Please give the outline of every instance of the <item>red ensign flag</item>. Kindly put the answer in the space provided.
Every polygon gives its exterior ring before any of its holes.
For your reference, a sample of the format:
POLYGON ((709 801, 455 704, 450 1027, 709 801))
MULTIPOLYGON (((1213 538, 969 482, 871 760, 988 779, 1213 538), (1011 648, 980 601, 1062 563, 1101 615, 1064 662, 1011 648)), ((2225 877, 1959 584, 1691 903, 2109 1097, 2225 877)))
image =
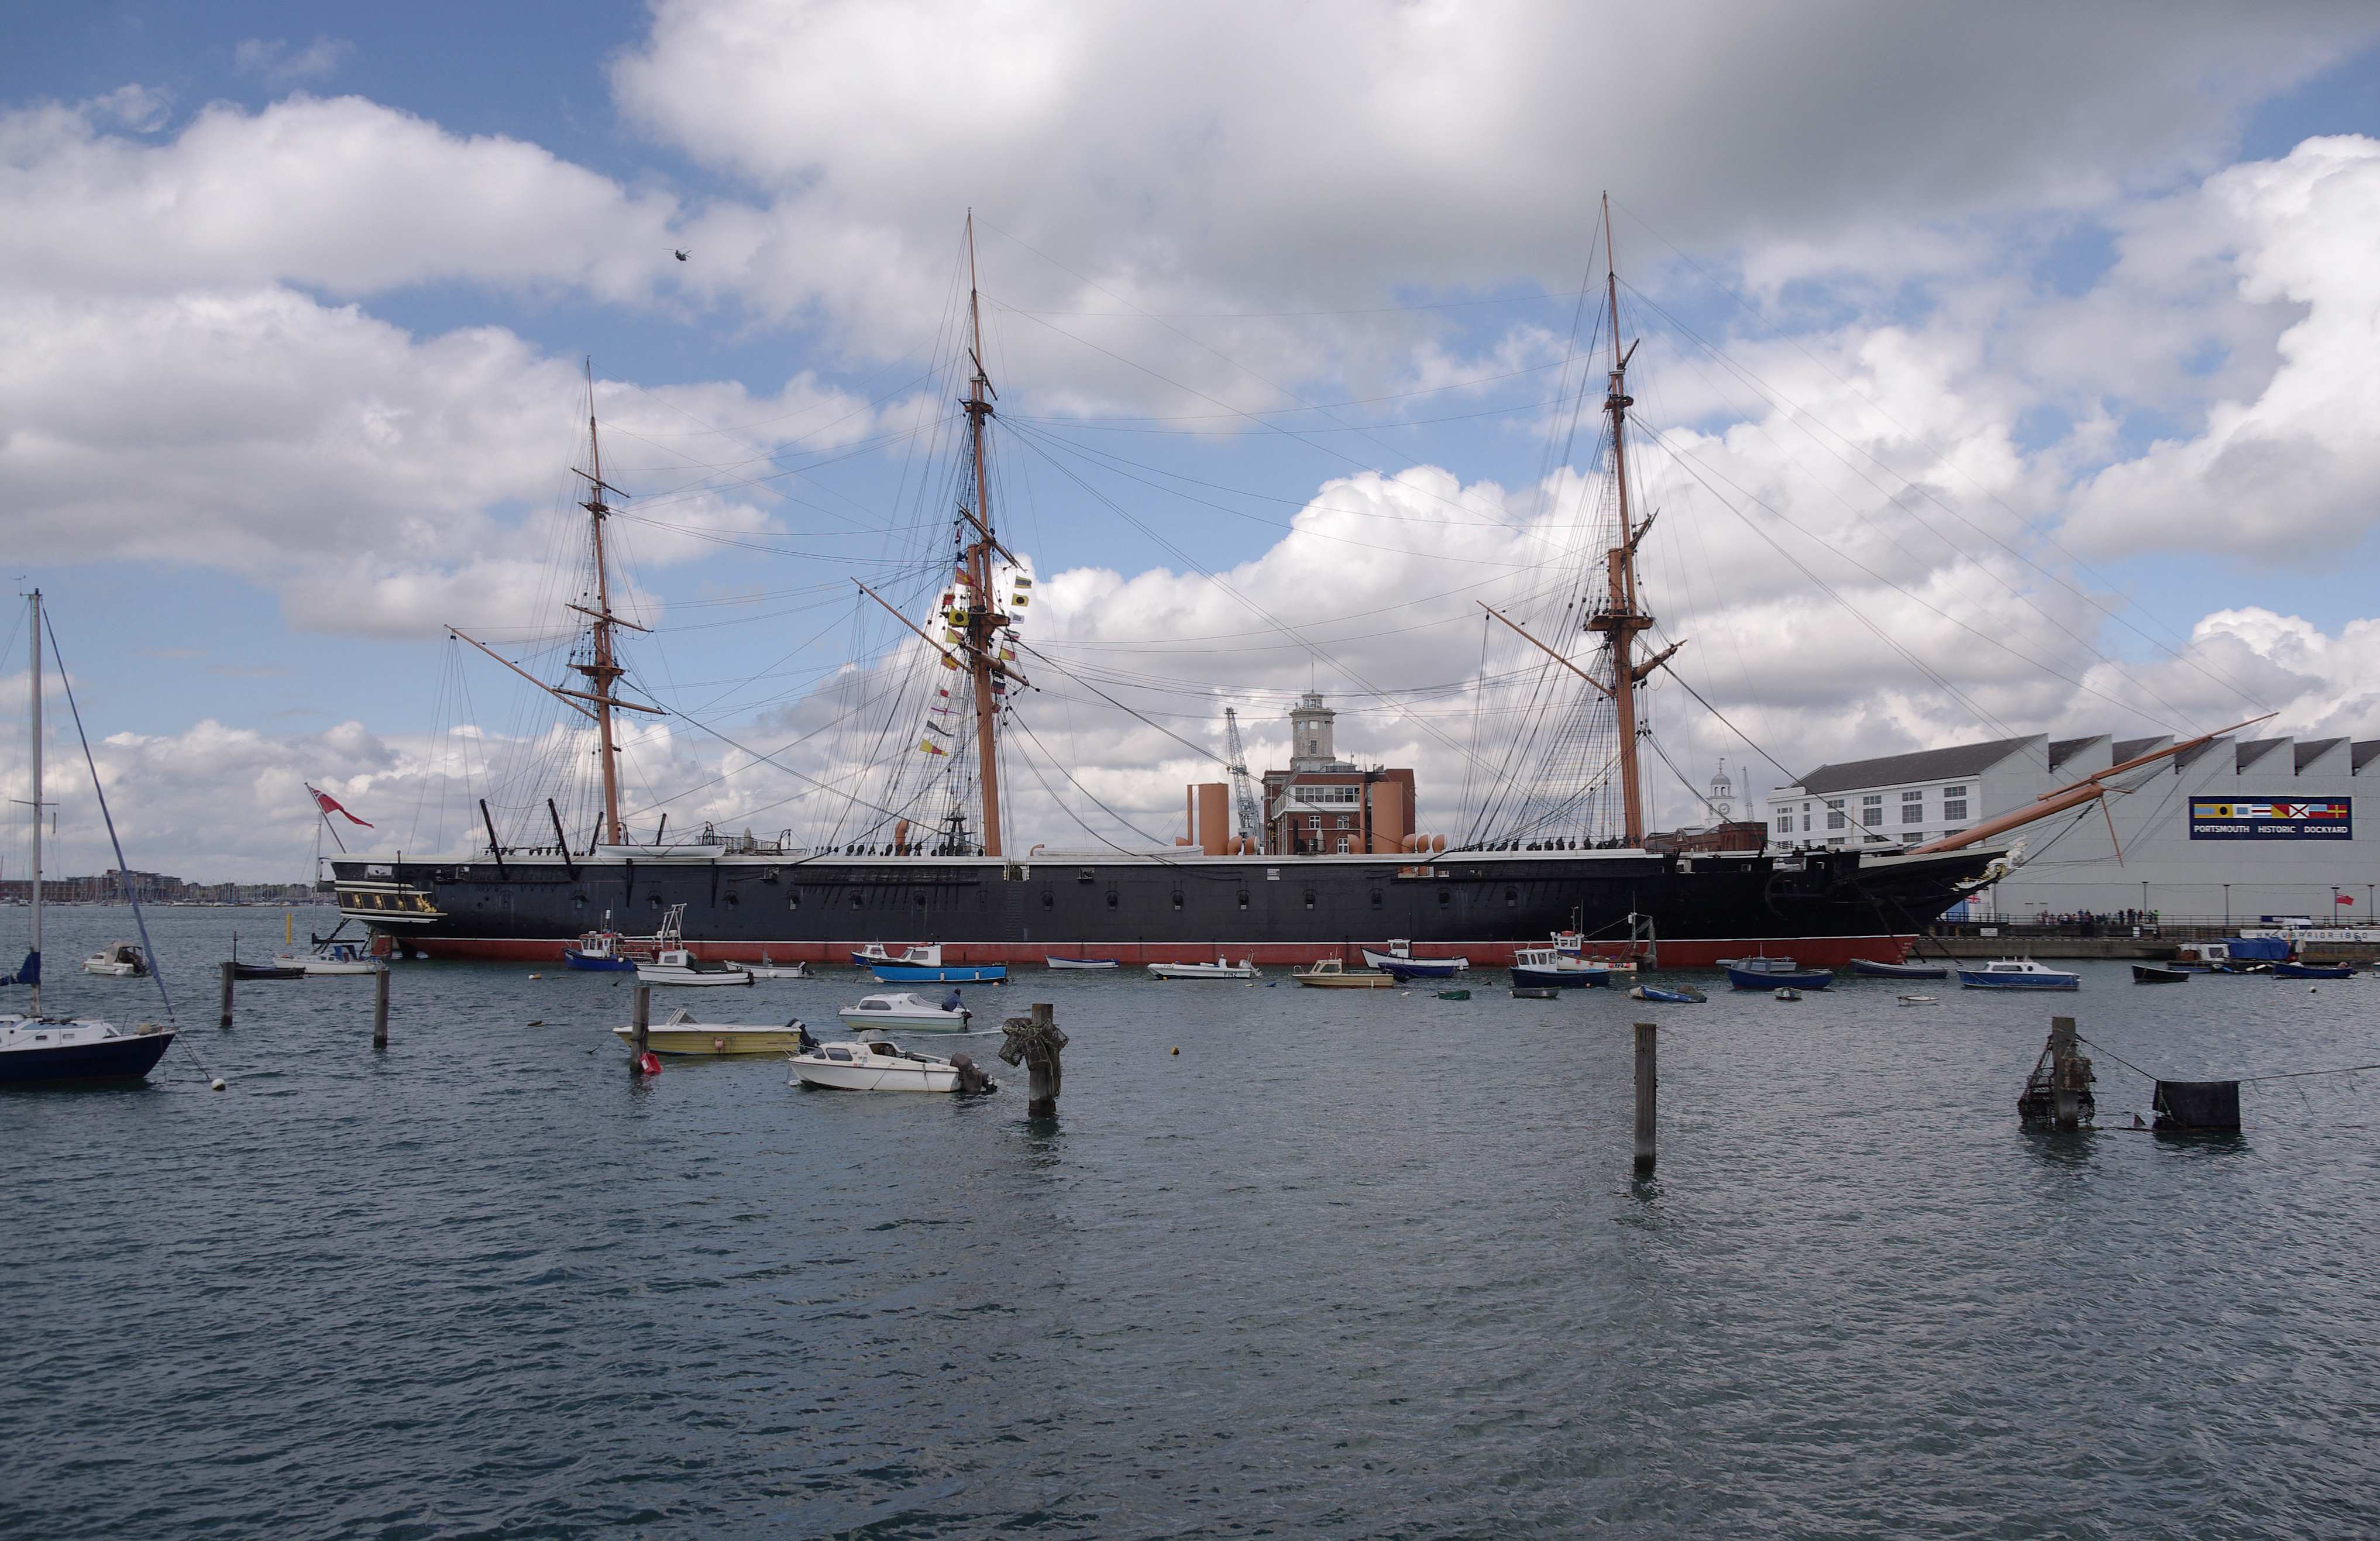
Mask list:
POLYGON ((316 801, 321 811, 324 814, 336 813, 346 818, 352 823, 364 828, 373 828, 370 824, 356 817, 328 795, 308 783, 308 789, 316 801))

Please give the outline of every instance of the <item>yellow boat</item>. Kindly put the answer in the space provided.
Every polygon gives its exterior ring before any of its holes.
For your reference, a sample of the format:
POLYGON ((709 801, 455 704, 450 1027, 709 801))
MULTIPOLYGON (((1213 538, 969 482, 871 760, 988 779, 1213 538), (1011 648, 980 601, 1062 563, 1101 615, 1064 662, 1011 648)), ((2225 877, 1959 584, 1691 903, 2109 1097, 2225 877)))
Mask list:
POLYGON ((1391 974, 1372 970, 1347 970, 1338 957, 1318 960, 1309 970, 1293 972, 1292 977, 1299 985, 1318 988, 1374 989, 1393 988, 1398 982, 1391 974))
MULTIPOLYGON (((804 1031, 797 1022, 783 1026, 696 1021, 690 1012, 680 1008, 666 1020, 648 1026, 648 1047, 662 1055, 700 1056, 786 1055, 799 1050, 804 1031)), ((613 1030, 625 1043, 633 1046, 635 1036, 634 1025, 625 1025, 613 1030)))

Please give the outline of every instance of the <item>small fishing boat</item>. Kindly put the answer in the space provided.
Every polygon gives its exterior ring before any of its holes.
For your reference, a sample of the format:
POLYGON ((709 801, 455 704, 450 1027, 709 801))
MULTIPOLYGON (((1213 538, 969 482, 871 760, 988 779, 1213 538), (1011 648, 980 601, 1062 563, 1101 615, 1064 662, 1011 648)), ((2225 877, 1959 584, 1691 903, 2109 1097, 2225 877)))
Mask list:
POLYGON ((1731 989, 1756 989, 1783 988, 1824 990, 1830 986, 1835 977, 1831 970, 1799 970, 1791 959, 1756 958, 1733 960, 1725 964, 1731 989))
POLYGON ((1298 985, 1318 988, 1367 989, 1390 988, 1400 982, 1395 976, 1378 970, 1351 970, 1344 968, 1340 959, 1333 957, 1318 960, 1308 970, 1292 972, 1292 977, 1298 985))
POLYGON ((615 930, 595 930, 580 934, 576 945, 564 948, 563 960, 567 968, 589 971, 633 972, 638 968, 638 959, 628 955, 623 948, 626 939, 615 930))
POLYGON ((138 943, 115 942, 100 953, 93 954, 83 961, 81 969, 87 974, 121 977, 148 976, 151 970, 138 943))
POLYGON ((1854 976, 1917 979, 1947 979, 1948 967, 1909 963, 1889 964, 1854 958, 1850 965, 1854 976))
POLYGON ((233 960, 231 965, 235 981, 255 981, 297 979, 305 977, 305 968, 298 966, 289 966, 277 964, 249 964, 233 960))
POLYGON ((1385 953, 1366 947, 1361 950, 1366 968, 1388 971, 1398 977, 1447 978, 1468 968, 1467 957, 1417 958, 1412 953, 1410 940, 1402 939, 1390 939, 1385 953))
POLYGON ((1898 1003, 1902 1006, 1908 1006, 1937 1003, 1937 998, 1929 996, 1903 994, 1898 997, 1898 1003))
POLYGON ((998 1090, 998 1083, 982 1074, 968 1057, 957 1054, 947 1059, 904 1050, 890 1040, 877 1039, 815 1044, 789 1057, 795 1074, 788 1084, 835 1089, 905 1091, 937 1093, 998 1090))
MULTIPOLYGON (((808 1035, 798 1019, 783 1025, 699 1022, 691 1012, 682 1008, 673 1012, 667 1019, 647 1027, 647 1045, 651 1051, 673 1056, 722 1056, 780 1054, 796 1051, 808 1035)), ((634 1045, 636 1031, 632 1024, 612 1029, 625 1044, 634 1045)))
POLYGON ((1253 979, 1258 977, 1258 971, 1252 959, 1243 959, 1238 965, 1220 958, 1216 963, 1165 963, 1146 965, 1149 973, 1159 979, 1172 980, 1220 979, 1253 979))
POLYGON ((783 965, 774 964, 764 951, 759 964, 742 965, 757 979, 806 979, 814 977, 807 962, 796 961, 783 965))
POLYGON ((651 962, 636 964, 636 977, 640 984, 681 986, 749 986, 754 982, 751 970, 724 961, 698 959, 683 947, 661 951, 651 962))
POLYGON ((1515 999, 1542 1000, 1559 1000, 1560 993, 1559 987, 1515 985, 1510 990, 1511 996, 1515 999))
POLYGON ((2050 969, 2031 959, 2002 959, 1987 963, 1981 968, 1958 970, 1962 988, 1976 989, 2069 990, 2079 989, 2080 975, 2050 969))
POLYGON ((1784 1001, 1798 1001, 1803 999, 1799 989, 1790 987, 1779 987, 1773 991, 1774 999, 1784 1001))
POLYGON ((2278 977, 2303 978, 2328 978, 2337 979, 2351 977, 2354 972, 2350 965, 2318 965, 2297 962, 2282 961, 2272 965, 2272 973, 2278 977))
POLYGON ((1002 982, 1008 977, 1005 965, 979 965, 944 964, 941 944, 912 945, 894 955, 876 942, 852 954, 855 963, 870 969, 880 983, 1002 982))
POLYGON ((2187 982, 2191 977, 2191 971, 2151 965, 2133 964, 2131 968, 2135 981, 2140 984, 2155 984, 2187 982))
POLYGON ((886 993, 865 996, 856 1005, 840 1008, 837 1014, 845 1024, 866 1030, 894 1028, 915 1031, 967 1032, 972 1015, 954 992, 941 1005, 909 992, 886 993))
POLYGON ((1471 999, 1471 991, 1467 989, 1438 990, 1436 998, 1448 1001, 1466 1001, 1471 999))
POLYGON ((1706 1003, 1708 998, 1703 992, 1689 987, 1667 987, 1656 985, 1639 984, 1628 992, 1631 999, 1642 1001, 1689 1003, 1706 1003))
POLYGON ((1097 971, 1115 971, 1121 966, 1117 959, 1073 959, 1055 956, 1045 956, 1045 966, 1054 970, 1097 971))
POLYGON ((1514 986, 1560 989, 1609 987, 1611 971, 1608 965, 1566 953, 1552 946, 1518 949, 1510 972, 1514 986))

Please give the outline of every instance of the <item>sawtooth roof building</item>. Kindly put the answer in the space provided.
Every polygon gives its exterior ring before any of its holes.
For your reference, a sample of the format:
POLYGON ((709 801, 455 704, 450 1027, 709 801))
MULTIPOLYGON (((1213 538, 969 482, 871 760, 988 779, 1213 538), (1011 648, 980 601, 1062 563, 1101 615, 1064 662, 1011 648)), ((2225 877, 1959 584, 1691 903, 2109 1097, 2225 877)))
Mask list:
MULTIPOLYGON (((1978 918, 2028 919, 2042 914, 2156 912, 2165 919, 2210 918, 2253 922, 2266 915, 2315 917, 2320 923, 2367 924, 2380 895, 2380 832, 2368 833, 2355 820, 2360 810, 2380 819, 2380 742, 2280 737, 2250 740, 2224 737, 2110 779, 2111 795, 2001 836, 2025 843, 2016 870, 1976 894, 1970 910, 1978 918), (2368 811, 2355 808, 2357 794, 2369 790, 2375 801, 2368 811)), ((1768 837, 1774 847, 1858 846, 1878 850, 1931 841, 2030 805, 2045 795, 2174 743, 2172 736, 2053 738, 2037 734, 1819 767, 1766 799, 1768 837)))

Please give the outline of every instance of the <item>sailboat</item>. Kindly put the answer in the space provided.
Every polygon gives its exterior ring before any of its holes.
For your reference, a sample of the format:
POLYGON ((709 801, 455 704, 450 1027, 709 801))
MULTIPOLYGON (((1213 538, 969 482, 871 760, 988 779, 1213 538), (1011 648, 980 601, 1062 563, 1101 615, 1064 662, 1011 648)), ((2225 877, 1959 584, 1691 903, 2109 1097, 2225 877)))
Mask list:
POLYGON ((162 1058, 176 1037, 173 1029, 145 1023, 128 1031, 99 1019, 45 1016, 41 986, 42 934, 42 686, 41 592, 34 590, 29 600, 31 641, 30 694, 31 874, 30 950, 17 973, 0 977, 0 985, 24 985, 30 992, 29 1011, 0 1015, 0 1086, 143 1078, 162 1058))
MULTIPOLYGON (((863 820, 854 843, 724 835, 629 840, 620 815, 615 713, 662 710, 627 698, 618 626, 641 630, 612 609, 605 530, 626 495, 608 484, 597 443, 590 373, 584 497, 590 560, 575 611, 586 625, 573 689, 548 683, 455 631, 591 727, 603 801, 598 836, 574 851, 554 815, 555 847, 504 845, 484 804, 486 858, 334 861, 341 913, 431 958, 550 961, 589 915, 686 908, 701 945, 711 952, 833 964, 892 930, 980 966, 1110 958, 1171 977, 1245 977, 1208 962, 1304 963, 1321 947, 1406 945, 1411 965, 1459 957, 1478 967, 1507 966, 1554 932, 1645 940, 1645 965, 1695 966, 1786 947, 1813 966, 1902 954, 1915 935, 1987 877, 2008 849, 1979 844, 2015 827, 1998 819, 1913 849, 1669 851, 1651 839, 1639 693, 1683 644, 1654 642, 1655 610, 1638 575, 1639 550, 1654 522, 1638 483, 1630 371, 1638 344, 1626 340, 1608 211, 1604 222, 1609 356, 1581 369, 1575 406, 1603 417, 1602 499, 1574 573, 1571 623, 1597 639, 1583 658, 1492 608, 1488 614, 1542 653, 1548 691, 1562 670, 1560 718, 1568 758, 1539 778, 1545 786, 1454 847, 1268 851, 1237 838, 1218 848, 1055 854, 1003 827, 1002 737, 1022 726, 1014 698, 1037 686, 1017 670, 1015 631, 1033 598, 1027 563, 1002 541, 990 466, 1000 410, 985 357, 971 227, 953 372, 951 564, 916 597, 942 596, 925 613, 859 584, 913 638, 890 663, 908 694, 887 714, 921 730, 880 735, 902 748, 887 805, 804 775, 863 820), (1609 839, 1537 839, 1584 807, 1609 839)), ((2035 819, 2108 790, 2095 783, 2055 795, 2022 815, 2035 819)), ((1042 653, 1033 672, 1067 672, 1063 661, 1042 653)), ((2158 752, 2188 752, 2211 734, 2158 752)))

